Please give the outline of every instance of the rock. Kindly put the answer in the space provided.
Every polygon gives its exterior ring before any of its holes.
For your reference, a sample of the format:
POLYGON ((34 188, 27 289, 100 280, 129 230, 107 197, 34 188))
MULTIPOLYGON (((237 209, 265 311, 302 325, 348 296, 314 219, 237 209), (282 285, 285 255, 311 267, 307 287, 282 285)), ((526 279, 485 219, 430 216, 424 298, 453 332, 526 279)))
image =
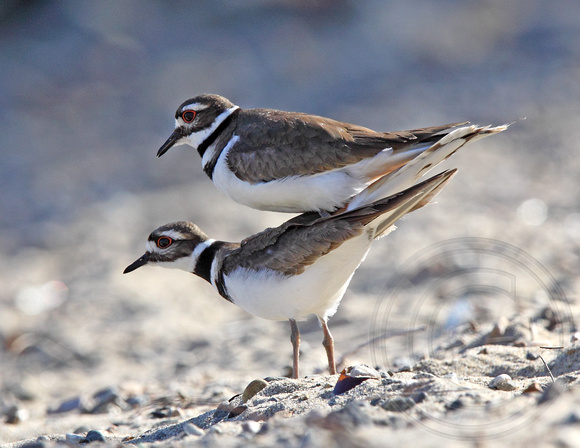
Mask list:
POLYGON ((570 424, 577 425, 580 421, 580 411, 578 410, 573 410, 564 421, 565 424, 570 424))
POLYGON ((8 424, 18 424, 28 419, 29 415, 28 411, 15 405, 8 408, 5 412, 5 422, 8 424))
POLYGON ((136 396, 132 396, 128 398, 127 397, 126 403, 132 408, 139 408, 145 406, 149 403, 149 397, 145 395, 138 395, 136 396))
POLYGON ((93 414, 107 413, 116 408, 118 409, 125 410, 129 408, 124 398, 116 387, 109 387, 104 389, 100 390, 93 394, 92 399, 92 405, 86 412, 93 414))
POLYGON ((61 402, 59 406, 55 409, 49 408, 47 412, 50 413, 64 413, 72 411, 76 409, 80 409, 82 406, 82 402, 81 397, 77 397, 79 396, 61 402))
POLYGON ((266 387, 267 387, 269 383, 262 379, 256 379, 249 383, 246 387, 243 393, 242 398, 242 403, 245 403, 266 387))
POLYGON ((353 401, 347 403, 341 410, 331 412, 325 417, 320 417, 319 414, 314 414, 306 421, 332 431, 343 430, 350 430, 357 427, 369 425, 372 423, 368 410, 370 407, 370 403, 363 401, 353 401))
POLYGON ((517 388, 511 382, 511 377, 506 374, 500 374, 490 381, 489 387, 493 389, 505 391, 512 391, 517 388))
POLYGON ((89 430, 83 441, 85 443, 90 443, 98 441, 99 442, 103 442, 107 441, 103 434, 99 431, 95 430, 89 430))
POLYGON ((414 406, 415 406, 416 402, 412 398, 400 396, 401 397, 395 397, 391 399, 385 400, 380 403, 380 406, 385 410, 393 412, 402 412, 406 411, 414 406))
POLYGON ((245 432, 253 434, 257 434, 262 428, 263 423, 261 423, 256 421, 250 420, 242 423, 242 430, 245 432))
POLYGON ((449 372, 442 377, 453 382, 458 382, 459 380, 458 375, 455 373, 457 372, 449 372))
POLYGON ((41 439, 40 436, 37 440, 24 443, 23 445, 20 445, 20 448, 44 448, 47 446, 45 442, 49 441, 49 438, 41 439))
POLYGON ((501 344, 506 342, 505 339, 506 330, 509 324, 509 320, 504 316, 500 316, 491 331, 488 335, 486 339, 486 344, 501 344))
POLYGON ((242 405, 236 407, 231 410, 228 416, 228 419, 236 417, 241 414, 248 409, 248 406, 242 405))
POLYGON ((197 426, 189 422, 188 422, 183 425, 183 429, 186 434, 192 436, 203 436, 205 433, 205 431, 197 426))
POLYGON ((80 444, 85 438, 82 436, 77 434, 71 433, 67 433, 65 437, 66 439, 66 443, 69 444, 80 444))
POLYGON ((536 382, 532 382, 523 392, 525 394, 530 393, 534 393, 534 392, 538 393, 542 393, 544 391, 543 390, 540 384, 536 382))
POLYGON ((450 411, 454 411, 462 408, 465 407, 465 404, 461 397, 459 397, 448 405, 446 406, 446 410, 450 411))
POLYGON ((527 352, 526 355, 526 359, 532 361, 534 361, 538 359, 539 357, 539 355, 534 354, 531 352, 527 352))
POLYGON ((220 411, 231 412, 235 407, 233 404, 228 401, 223 401, 218 405, 217 410, 220 411))
POLYGON ((176 417, 181 416, 181 411, 177 408, 173 406, 163 406, 165 407, 158 408, 153 411, 150 413, 150 417, 155 418, 165 418, 176 417))

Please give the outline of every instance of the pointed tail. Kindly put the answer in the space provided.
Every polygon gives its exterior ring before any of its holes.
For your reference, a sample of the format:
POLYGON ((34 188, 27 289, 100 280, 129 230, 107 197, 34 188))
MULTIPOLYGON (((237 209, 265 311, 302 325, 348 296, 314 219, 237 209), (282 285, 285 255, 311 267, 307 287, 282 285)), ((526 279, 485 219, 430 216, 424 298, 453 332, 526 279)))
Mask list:
POLYGON ((509 128, 509 123, 498 127, 470 125, 458 128, 449 133, 413 159, 398 169, 381 177, 360 193, 352 198, 344 210, 352 210, 383 198, 410 187, 434 167, 452 155, 466 144, 503 131, 509 128))

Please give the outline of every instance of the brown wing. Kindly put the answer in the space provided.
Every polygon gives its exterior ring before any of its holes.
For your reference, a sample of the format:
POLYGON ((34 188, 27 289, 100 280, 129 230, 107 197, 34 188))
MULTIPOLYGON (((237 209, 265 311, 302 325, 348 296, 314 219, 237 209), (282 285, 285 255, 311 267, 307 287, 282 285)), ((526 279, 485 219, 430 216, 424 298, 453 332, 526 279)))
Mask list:
POLYGON ((340 122, 326 118, 298 113, 289 114, 284 112, 261 109, 245 110, 240 116, 236 132, 240 139, 228 154, 227 162, 229 167, 240 179, 253 183, 266 182, 296 175, 310 175, 343 167, 374 156, 385 148, 392 148, 396 151, 410 149, 419 144, 437 140, 458 124, 453 124, 400 132, 379 133, 363 127, 340 122))
POLYGON ((224 261, 222 269, 224 275, 240 267, 251 270, 266 269, 277 271, 284 275, 294 275, 302 273, 306 267, 312 264, 322 256, 333 250, 349 239, 360 234, 364 231, 364 223, 355 221, 331 219, 322 219, 306 224, 300 224, 290 221, 276 228, 268 229, 246 240, 240 248, 230 253, 224 261))

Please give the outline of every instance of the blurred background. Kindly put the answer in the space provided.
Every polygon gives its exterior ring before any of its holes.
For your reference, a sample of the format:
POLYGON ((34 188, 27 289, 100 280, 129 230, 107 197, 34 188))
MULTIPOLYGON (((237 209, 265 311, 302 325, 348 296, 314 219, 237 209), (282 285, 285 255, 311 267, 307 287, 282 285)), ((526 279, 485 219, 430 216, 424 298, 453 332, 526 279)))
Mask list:
MULTIPOLYGON (((496 238, 517 245, 541 261, 573 298, 577 294, 580 245, 579 127, 580 104, 580 4, 575 0, 516 0, 368 1, 340 0, 76 1, 4 0, 0 7, 0 384, 5 403, 28 398, 45 406, 67 396, 127 379, 145 381, 213 376, 217 367, 253 377, 280 371, 291 362, 287 326, 254 319, 219 298, 207 284, 181 273, 150 269, 122 277, 123 268, 142 254, 147 233, 163 223, 180 219, 192 219, 215 238, 238 240, 290 217, 246 209, 220 194, 203 174, 196 151, 183 146, 156 160, 155 153, 172 131, 174 110, 183 100, 201 93, 219 93, 243 108, 264 107, 318 114, 380 130, 400 130, 466 120, 480 124, 499 124, 519 120, 507 132, 479 142, 456 155, 445 167, 460 167, 459 174, 433 205, 404 220, 397 232, 376 246, 332 323, 340 351, 351 348, 366 337, 373 300, 388 278, 388 273, 418 250, 443 239, 464 236, 496 238)), ((306 371, 324 366, 324 356, 315 322, 305 324, 304 364, 306 371)))

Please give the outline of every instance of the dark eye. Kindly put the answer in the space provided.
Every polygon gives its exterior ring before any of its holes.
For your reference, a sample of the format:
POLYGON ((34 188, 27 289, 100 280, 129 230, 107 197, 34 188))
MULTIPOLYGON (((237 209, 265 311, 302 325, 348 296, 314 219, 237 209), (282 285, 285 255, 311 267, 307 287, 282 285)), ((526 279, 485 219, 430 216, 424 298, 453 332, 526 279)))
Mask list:
POLYGON ((191 110, 187 110, 182 113, 182 117, 183 121, 187 123, 191 123, 194 119, 196 115, 196 111, 191 110))
POLYGON ((157 243, 156 243, 159 248, 166 248, 170 246, 173 242, 171 238, 167 237, 160 237, 157 241, 157 243))

